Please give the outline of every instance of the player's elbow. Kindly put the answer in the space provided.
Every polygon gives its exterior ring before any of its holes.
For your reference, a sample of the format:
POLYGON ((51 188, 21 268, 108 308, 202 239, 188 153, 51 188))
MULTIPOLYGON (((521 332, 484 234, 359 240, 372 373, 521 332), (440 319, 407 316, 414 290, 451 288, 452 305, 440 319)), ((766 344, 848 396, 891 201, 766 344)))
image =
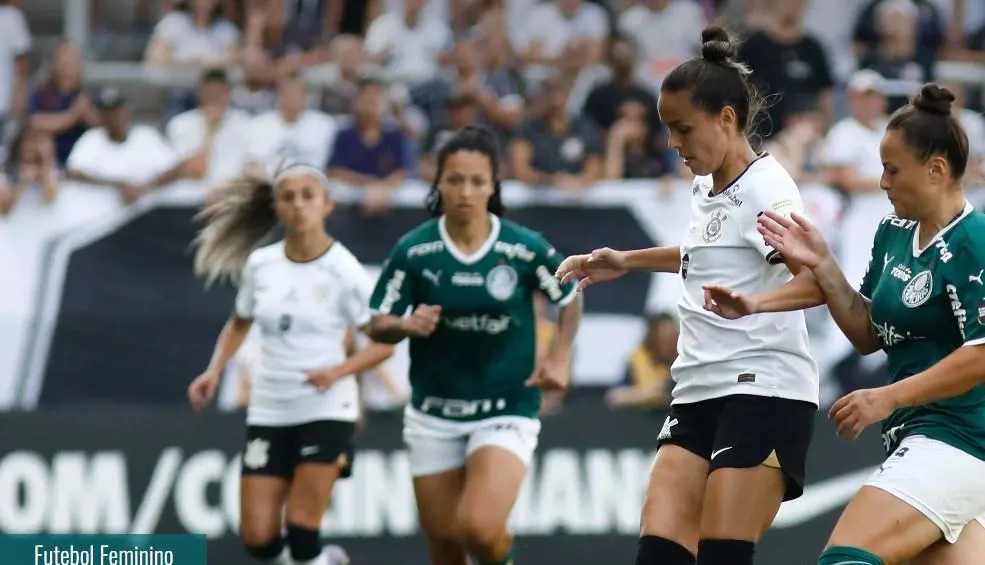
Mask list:
POLYGON ((864 339, 852 340, 852 344, 855 350, 859 355, 866 356, 881 350, 882 348, 877 338, 873 336, 868 336, 864 339))
POLYGON ((392 347, 401 341, 406 337, 402 331, 399 331, 400 323, 400 319, 389 315, 376 315, 371 320, 365 329, 366 335, 376 343, 392 347))

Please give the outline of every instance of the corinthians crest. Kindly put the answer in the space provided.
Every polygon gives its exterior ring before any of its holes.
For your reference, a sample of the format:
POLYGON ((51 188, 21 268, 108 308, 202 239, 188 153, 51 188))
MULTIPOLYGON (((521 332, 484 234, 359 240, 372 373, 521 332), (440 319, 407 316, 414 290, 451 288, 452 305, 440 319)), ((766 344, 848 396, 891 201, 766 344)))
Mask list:
POLYGON ((902 291, 902 303, 909 308, 915 308, 925 303, 931 296, 933 289, 933 279, 932 274, 929 270, 925 270, 912 277, 902 291))
POLYGON ((712 213, 711 217, 702 234, 704 242, 708 243, 712 243, 719 240, 722 234, 723 225, 727 218, 727 215, 725 211, 721 209, 717 209, 712 213))

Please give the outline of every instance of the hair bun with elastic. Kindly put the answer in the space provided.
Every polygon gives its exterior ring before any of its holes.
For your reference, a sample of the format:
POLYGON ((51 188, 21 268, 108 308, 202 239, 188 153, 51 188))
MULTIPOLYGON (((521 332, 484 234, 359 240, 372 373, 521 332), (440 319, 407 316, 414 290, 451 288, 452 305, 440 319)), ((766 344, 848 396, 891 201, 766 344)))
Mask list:
POLYGON ((911 103, 917 110, 933 114, 946 116, 951 114, 952 110, 952 105, 955 100, 954 94, 948 89, 933 83, 929 83, 924 85, 921 89, 920 93, 913 98, 911 103))
POLYGON ((702 57, 707 60, 714 63, 725 63, 730 61, 737 55, 738 49, 736 44, 725 29, 716 26, 712 26, 703 30, 701 35, 702 43, 702 57))

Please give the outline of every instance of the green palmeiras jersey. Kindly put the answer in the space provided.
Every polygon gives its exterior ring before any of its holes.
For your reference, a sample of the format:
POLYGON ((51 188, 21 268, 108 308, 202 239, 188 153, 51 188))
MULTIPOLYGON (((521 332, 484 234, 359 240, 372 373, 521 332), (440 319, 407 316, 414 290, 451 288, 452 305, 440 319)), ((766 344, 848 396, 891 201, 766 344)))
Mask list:
MULTIPOLYGON (((960 347, 985 345, 985 216, 967 204, 963 213, 949 224, 923 249, 919 248, 919 224, 890 215, 883 219, 876 233, 869 266, 860 289, 861 295, 870 301, 871 320, 888 358, 890 379, 895 382, 926 370, 960 347)), ((883 438, 887 451, 892 451, 905 436, 922 435, 944 442, 985 460, 985 385, 980 385, 965 394, 936 403, 897 410, 883 424, 883 438)))
POLYGON ((475 420, 502 415, 537 416, 540 404, 540 391, 523 385, 534 371, 536 359, 536 320, 532 293, 541 292, 553 304, 566 305, 576 296, 576 284, 561 285, 553 276, 563 258, 541 235, 518 225, 490 214, 491 232, 487 241, 474 254, 466 255, 456 248, 445 229, 444 218, 430 220, 403 236, 387 258, 369 305, 376 314, 401 316, 421 304, 442 306, 441 319, 435 332, 427 338, 410 340, 411 405, 429 415, 456 420, 475 420))

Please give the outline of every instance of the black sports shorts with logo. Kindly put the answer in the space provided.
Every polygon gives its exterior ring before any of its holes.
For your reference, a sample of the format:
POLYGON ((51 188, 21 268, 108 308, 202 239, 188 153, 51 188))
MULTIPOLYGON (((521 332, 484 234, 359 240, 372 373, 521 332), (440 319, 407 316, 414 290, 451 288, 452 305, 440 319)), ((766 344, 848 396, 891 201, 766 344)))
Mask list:
POLYGON ((807 453, 812 439, 818 407, 812 403, 781 398, 750 395, 731 395, 693 403, 673 405, 658 438, 658 447, 665 445, 677 445, 710 461, 712 471, 721 468, 748 468, 764 465, 778 468, 785 474, 787 485, 784 500, 796 500, 803 492, 807 453))
POLYGON ((347 421, 323 420, 288 426, 266 426, 248 425, 242 459, 242 474, 271 476, 291 478, 297 465, 308 463, 338 464, 341 479, 351 476, 354 456, 354 441, 355 423, 347 421))

